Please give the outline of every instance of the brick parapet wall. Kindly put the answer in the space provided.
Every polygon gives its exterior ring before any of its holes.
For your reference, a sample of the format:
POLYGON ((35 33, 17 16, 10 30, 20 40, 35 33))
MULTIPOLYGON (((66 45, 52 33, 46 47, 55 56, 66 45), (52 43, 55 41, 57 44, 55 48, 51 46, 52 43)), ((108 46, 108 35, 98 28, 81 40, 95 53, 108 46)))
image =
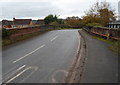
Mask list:
POLYGON ((32 33, 45 31, 49 29, 55 29, 55 27, 54 26, 50 26, 46 25, 48 26, 44 25, 46 26, 37 26, 31 27, 21 28, 7 29, 11 34, 9 37, 12 38, 24 35, 32 33))

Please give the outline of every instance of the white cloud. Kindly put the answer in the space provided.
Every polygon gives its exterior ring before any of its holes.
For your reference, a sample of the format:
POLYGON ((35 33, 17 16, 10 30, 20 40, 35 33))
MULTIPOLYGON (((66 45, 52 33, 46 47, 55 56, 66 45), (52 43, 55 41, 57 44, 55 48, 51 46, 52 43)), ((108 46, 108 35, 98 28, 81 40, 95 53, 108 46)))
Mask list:
MULTIPOLYGON (((1 6, 0 8, 2 8, 2 14, 2 18, 7 19, 12 19, 13 17, 24 18, 35 18, 33 19, 39 18, 43 18, 49 14, 53 14, 62 15, 59 17, 64 18, 70 16, 79 16, 79 17, 83 15, 84 15, 84 11, 88 10, 92 5, 93 4, 97 1, 99 1, 97 0, 0 0, 0 6, 2 5, 2 7, 1 6)), ((106 0, 106 1, 110 2, 112 6, 116 9, 117 9, 117 2, 120 0, 106 0)), ((100 1, 104 1, 104 0, 98 0, 100 1)), ((1 13, 0 15, 1 17, 1 13)))

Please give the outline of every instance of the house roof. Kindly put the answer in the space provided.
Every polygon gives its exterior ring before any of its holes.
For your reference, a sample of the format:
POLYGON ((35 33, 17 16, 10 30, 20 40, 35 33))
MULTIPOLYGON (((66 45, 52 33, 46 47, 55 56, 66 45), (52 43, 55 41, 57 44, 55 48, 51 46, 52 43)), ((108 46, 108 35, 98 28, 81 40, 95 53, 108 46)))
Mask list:
POLYGON ((8 21, 8 25, 13 25, 14 23, 14 21, 8 21))
POLYGON ((40 19, 36 21, 38 22, 34 23, 38 25, 43 25, 44 24, 44 20, 42 19, 40 19))
POLYGON ((17 25, 29 25, 31 23, 32 19, 14 19, 14 24, 17 25))
POLYGON ((38 20, 32 20, 32 22, 34 25, 37 21, 38 20))
POLYGON ((2 21, 2 25, 13 25, 15 23, 13 21, 3 20, 2 21))

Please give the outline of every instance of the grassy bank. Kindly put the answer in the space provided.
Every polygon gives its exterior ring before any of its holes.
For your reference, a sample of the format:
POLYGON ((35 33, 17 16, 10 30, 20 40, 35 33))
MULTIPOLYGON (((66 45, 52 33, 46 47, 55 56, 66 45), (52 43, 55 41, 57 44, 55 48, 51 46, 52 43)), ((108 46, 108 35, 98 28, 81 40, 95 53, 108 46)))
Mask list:
POLYGON ((94 36, 93 37, 93 38, 103 41, 112 45, 108 48, 111 50, 116 53, 116 54, 120 56, 120 41, 110 40, 112 39, 106 40, 106 39, 94 36))
POLYGON ((2 39, 2 47, 4 47, 18 42, 24 40, 29 39, 36 36, 43 34, 49 31, 54 30, 52 29, 46 29, 48 30, 40 31, 36 32, 24 35, 19 36, 14 38, 6 38, 2 39))
POLYGON ((120 56, 120 41, 115 41, 117 42, 113 42, 111 47, 110 48, 111 50, 115 52, 120 56))

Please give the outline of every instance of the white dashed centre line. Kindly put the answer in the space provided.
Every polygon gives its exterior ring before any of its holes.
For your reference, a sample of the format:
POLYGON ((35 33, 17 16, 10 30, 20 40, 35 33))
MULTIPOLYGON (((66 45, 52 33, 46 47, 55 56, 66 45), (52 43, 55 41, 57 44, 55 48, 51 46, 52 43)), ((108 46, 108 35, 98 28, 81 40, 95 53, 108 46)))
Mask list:
POLYGON ((51 42, 55 40, 58 36, 55 36, 52 40, 51 38, 51 42))
POLYGON ((19 61, 28 56, 32 54, 38 50, 44 47, 46 45, 43 45, 41 46, 29 53, 25 55, 14 61, 12 62, 15 63, 19 61))

